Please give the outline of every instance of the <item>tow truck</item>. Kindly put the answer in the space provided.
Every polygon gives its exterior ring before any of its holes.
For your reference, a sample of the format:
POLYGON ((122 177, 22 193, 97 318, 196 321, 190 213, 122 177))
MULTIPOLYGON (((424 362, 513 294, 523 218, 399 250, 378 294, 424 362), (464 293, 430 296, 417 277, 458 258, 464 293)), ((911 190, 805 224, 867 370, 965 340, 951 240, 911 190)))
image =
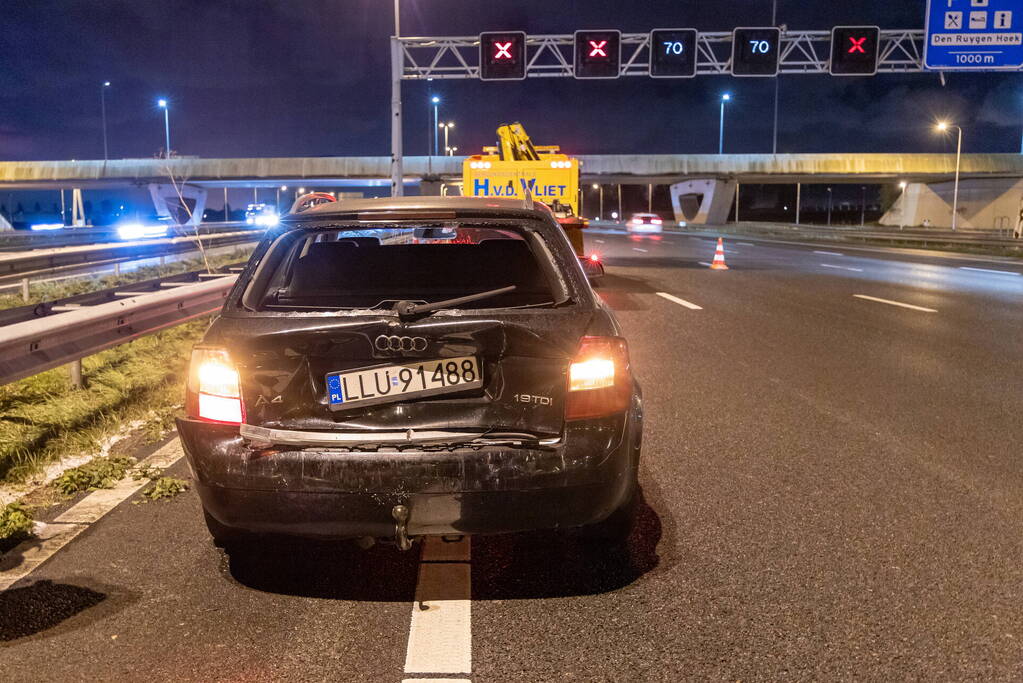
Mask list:
POLYGON ((503 124, 497 128, 498 146, 484 146, 482 153, 468 156, 463 163, 463 194, 467 196, 524 199, 528 196, 545 204, 549 207, 564 230, 588 277, 592 283, 605 274, 598 254, 585 255, 582 229, 588 228, 588 221, 579 215, 579 160, 562 153, 557 145, 534 145, 521 123, 516 122, 511 124, 503 124))

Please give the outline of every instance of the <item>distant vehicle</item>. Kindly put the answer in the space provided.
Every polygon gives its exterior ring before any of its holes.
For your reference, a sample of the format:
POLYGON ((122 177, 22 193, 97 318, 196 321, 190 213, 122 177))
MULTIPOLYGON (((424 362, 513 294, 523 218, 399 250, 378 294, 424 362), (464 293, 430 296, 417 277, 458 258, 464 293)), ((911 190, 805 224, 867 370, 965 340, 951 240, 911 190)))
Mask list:
POLYGON ((280 219, 276 207, 268 205, 264 203, 257 203, 253 204, 249 204, 245 213, 245 224, 269 227, 277 225, 280 219))
POLYGON ((642 233, 661 233, 663 220, 657 214, 647 213, 634 213, 627 222, 626 227, 629 232, 642 233))
POLYGON ((170 228, 175 224, 170 216, 149 215, 146 219, 138 220, 127 220, 115 225, 116 230, 120 239, 128 241, 166 237, 170 228))
POLYGON ((629 532, 638 490, 637 477, 642 425, 641 397, 618 320, 587 282, 578 259, 550 210, 538 201, 456 197, 408 197, 324 203, 287 217, 267 232, 223 306, 192 355, 186 398, 186 416, 177 422, 211 535, 222 546, 264 535, 387 539, 407 550, 417 536, 453 534, 485 534, 580 527, 579 535, 619 544, 629 532))

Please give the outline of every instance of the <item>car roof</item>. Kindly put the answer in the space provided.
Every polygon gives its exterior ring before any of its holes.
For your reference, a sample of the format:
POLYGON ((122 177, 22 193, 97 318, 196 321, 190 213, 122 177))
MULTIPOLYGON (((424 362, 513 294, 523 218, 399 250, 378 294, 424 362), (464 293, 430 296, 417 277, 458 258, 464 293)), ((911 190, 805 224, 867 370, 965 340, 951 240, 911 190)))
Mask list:
POLYGON ((535 201, 528 203, 522 199, 500 198, 423 196, 409 196, 360 199, 343 199, 336 202, 328 202, 314 206, 298 214, 288 214, 288 219, 319 219, 337 216, 364 213, 381 213, 390 212, 403 213, 413 211, 452 211, 457 213, 474 215, 515 214, 520 216, 524 213, 544 215, 550 215, 550 209, 540 202, 535 201))

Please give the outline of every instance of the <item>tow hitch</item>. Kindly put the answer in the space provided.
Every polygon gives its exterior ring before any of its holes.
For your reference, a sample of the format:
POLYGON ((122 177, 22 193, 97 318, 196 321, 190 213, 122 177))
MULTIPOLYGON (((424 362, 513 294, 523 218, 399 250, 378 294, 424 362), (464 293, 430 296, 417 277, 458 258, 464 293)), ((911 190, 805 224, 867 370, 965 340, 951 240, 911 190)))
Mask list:
POLYGON ((395 534, 395 541, 398 548, 404 551, 411 549, 412 545, 412 540, 407 533, 407 523, 410 513, 408 508, 403 505, 395 505, 392 509, 391 514, 396 523, 395 534))

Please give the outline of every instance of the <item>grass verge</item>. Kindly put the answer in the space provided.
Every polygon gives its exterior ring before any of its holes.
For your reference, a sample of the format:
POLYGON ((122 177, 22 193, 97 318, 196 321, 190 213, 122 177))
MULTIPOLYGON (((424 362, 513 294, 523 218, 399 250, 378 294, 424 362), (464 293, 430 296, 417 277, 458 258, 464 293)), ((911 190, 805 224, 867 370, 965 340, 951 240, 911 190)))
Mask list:
POLYGON ((14 502, 0 508, 0 553, 6 545, 17 543, 31 536, 33 532, 33 519, 28 509, 19 502, 14 502))
POLYGON ((101 453, 103 442, 122 432, 126 424, 139 422, 148 442, 156 441, 171 428, 182 401, 190 348, 197 341, 208 324, 208 319, 202 318, 110 349, 82 360, 86 389, 70 390, 67 369, 58 368, 0 388, 0 483, 19 483, 27 480, 47 464, 72 454, 101 453))
MULTIPOLYGON (((89 275, 50 282, 34 283, 30 285, 30 299, 28 303, 23 300, 20 293, 10 289, 0 292, 0 309, 13 308, 105 289, 180 273, 203 270, 205 265, 201 256, 185 260, 172 262, 162 266, 148 266, 122 273, 118 278, 112 274, 98 275, 89 275)), ((238 247, 231 252, 209 256, 210 265, 215 268, 247 260, 254 247, 238 247)))

